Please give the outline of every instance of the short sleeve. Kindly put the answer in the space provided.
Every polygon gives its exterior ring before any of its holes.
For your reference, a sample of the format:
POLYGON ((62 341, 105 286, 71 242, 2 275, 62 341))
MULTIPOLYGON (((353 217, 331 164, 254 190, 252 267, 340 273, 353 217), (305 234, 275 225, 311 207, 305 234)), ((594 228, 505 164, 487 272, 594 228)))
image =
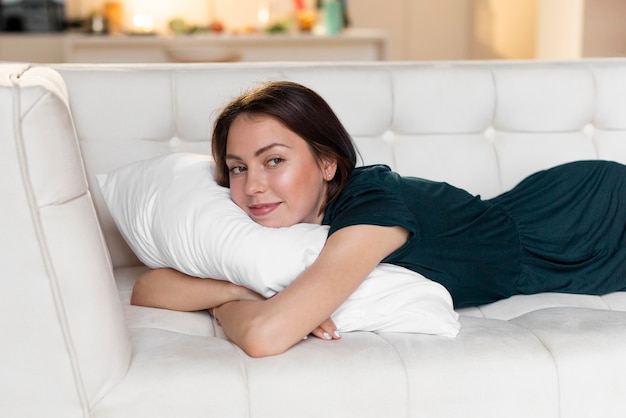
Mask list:
POLYGON ((330 226, 329 235, 344 227, 361 224, 387 226, 400 226, 408 230, 412 235, 418 232, 413 213, 402 198, 404 185, 400 176, 393 172, 386 166, 379 165, 360 168, 356 169, 350 180, 337 200, 331 203, 326 211, 323 223, 330 226))

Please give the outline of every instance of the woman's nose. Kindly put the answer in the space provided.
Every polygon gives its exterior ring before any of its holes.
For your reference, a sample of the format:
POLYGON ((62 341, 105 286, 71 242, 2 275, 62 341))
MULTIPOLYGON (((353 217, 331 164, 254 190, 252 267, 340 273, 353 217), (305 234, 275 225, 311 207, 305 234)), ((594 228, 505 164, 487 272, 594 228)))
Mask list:
POLYGON ((266 187, 266 183, 265 176, 261 173, 256 170, 251 170, 249 169, 247 173, 246 180, 245 190, 246 194, 251 195, 261 193, 265 191, 266 187))

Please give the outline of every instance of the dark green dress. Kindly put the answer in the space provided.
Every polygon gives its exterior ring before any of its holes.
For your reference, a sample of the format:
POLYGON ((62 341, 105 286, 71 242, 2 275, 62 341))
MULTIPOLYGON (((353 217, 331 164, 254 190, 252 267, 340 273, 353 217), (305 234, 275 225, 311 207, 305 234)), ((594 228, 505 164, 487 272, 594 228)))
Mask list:
POLYGON ((510 191, 490 200, 483 200, 451 185, 412 177, 403 177, 382 165, 357 168, 340 196, 326 208, 323 223, 331 226, 329 234, 349 225, 368 224, 405 227, 411 234, 407 243, 382 261, 408 268, 444 285, 450 291, 456 307, 484 304, 514 295, 547 292, 602 294, 626 289, 626 166, 608 161, 582 161, 563 165, 531 175, 510 191))

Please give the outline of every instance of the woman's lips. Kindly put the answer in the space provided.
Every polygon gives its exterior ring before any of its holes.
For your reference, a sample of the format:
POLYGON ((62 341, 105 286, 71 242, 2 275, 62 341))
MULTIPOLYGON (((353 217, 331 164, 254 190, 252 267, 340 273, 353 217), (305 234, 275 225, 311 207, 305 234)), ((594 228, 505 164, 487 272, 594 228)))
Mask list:
POLYGON ((248 206, 251 216, 259 218, 266 216, 275 210, 281 203, 270 203, 268 204, 257 204, 248 206))

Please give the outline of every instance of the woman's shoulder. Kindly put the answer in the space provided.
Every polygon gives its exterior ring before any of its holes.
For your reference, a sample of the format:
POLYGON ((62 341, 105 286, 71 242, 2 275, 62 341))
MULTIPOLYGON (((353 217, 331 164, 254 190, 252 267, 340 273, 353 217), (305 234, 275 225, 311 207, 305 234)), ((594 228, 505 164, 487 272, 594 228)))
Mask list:
POLYGON ((354 174, 366 174, 379 173, 392 172, 392 170, 388 165, 384 164, 375 164, 373 165, 368 165, 356 167, 354 170, 354 174))
POLYGON ((340 195, 345 198, 356 195, 361 195, 364 193, 379 190, 386 190, 393 191, 397 182, 394 178, 400 178, 400 176, 392 170, 389 166, 380 164, 375 165, 361 166, 355 168, 344 186, 340 195))
POLYGON ((363 212, 368 214, 375 213, 383 213, 387 211, 390 205, 397 206, 392 204, 393 201, 400 201, 403 194, 400 184, 401 177, 385 165, 380 164, 376 165, 363 166, 355 168, 349 180, 337 198, 328 205, 325 211, 325 218, 324 223, 331 223, 339 214, 355 214, 363 212))
POLYGON ((377 164, 373 165, 361 166, 355 168, 350 178, 349 183, 366 184, 370 183, 374 184, 380 181, 384 181, 390 177, 393 178, 399 178, 401 177, 387 165, 383 164, 377 164))
POLYGON ((411 183, 411 178, 402 176, 387 165, 380 164, 363 166, 355 168, 349 180, 344 188, 348 195, 359 194, 374 191, 389 193, 394 195, 398 193, 403 194, 407 183, 411 183))

